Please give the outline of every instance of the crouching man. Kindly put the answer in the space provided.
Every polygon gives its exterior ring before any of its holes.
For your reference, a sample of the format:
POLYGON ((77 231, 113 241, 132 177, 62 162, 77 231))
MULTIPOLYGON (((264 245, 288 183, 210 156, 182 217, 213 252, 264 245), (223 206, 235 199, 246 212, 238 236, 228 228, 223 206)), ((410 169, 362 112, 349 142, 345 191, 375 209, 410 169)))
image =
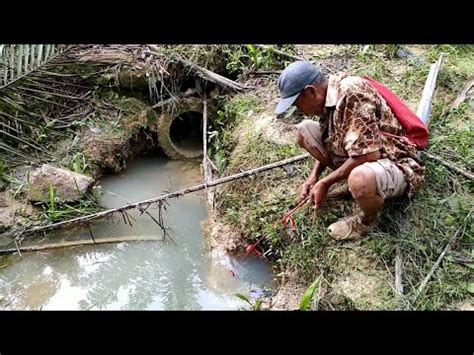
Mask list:
POLYGON ((424 176, 424 168, 416 156, 416 147, 393 136, 403 136, 403 129, 387 104, 375 88, 362 78, 341 73, 327 77, 310 62, 299 61, 291 64, 281 73, 278 83, 281 99, 275 111, 276 114, 281 114, 293 105, 307 116, 319 116, 319 121, 305 120, 297 125, 297 143, 311 154, 315 162, 314 168, 301 188, 301 199, 308 197, 314 208, 319 208, 325 199, 329 188, 338 181, 346 180, 350 192, 360 208, 360 212, 343 218, 329 226, 328 232, 336 240, 359 239, 372 227, 386 199, 405 197, 411 197, 420 185, 424 176), (324 178, 320 179, 320 175, 327 167, 333 171, 324 178))

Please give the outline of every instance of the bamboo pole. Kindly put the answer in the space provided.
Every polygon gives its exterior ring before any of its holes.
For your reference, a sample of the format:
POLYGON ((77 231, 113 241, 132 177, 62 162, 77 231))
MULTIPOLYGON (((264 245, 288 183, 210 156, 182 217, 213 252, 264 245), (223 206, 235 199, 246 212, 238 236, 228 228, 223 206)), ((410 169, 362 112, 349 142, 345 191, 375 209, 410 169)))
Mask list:
MULTIPOLYGON (((438 74, 440 70, 443 59, 443 54, 441 54, 437 62, 432 65, 430 71, 426 80, 421 99, 416 113, 419 118, 423 121, 426 126, 428 126, 431 112, 432 105, 432 101, 435 89, 436 81, 438 74)), ((417 153, 418 158, 420 158, 421 151, 417 153)))

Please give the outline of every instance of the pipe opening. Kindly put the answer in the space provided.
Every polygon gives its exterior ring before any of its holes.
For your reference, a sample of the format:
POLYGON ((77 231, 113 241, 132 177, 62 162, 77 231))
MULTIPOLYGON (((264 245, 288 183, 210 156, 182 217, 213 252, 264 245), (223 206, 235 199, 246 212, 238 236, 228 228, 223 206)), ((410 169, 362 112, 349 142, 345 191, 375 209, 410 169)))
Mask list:
POLYGON ((175 148, 185 154, 190 153, 194 154, 202 152, 202 112, 189 111, 181 114, 175 118, 171 124, 169 132, 170 139, 175 148))

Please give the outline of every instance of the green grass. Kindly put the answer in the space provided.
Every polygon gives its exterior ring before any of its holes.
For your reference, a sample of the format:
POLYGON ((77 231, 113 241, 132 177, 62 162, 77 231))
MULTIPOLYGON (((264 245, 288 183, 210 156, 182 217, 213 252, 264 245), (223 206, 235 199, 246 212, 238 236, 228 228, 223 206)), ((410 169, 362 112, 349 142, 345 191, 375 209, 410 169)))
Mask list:
POLYGON ((95 213, 104 209, 98 205, 95 198, 88 196, 81 200, 75 203, 66 203, 56 204, 54 193, 50 188, 50 201, 47 203, 39 204, 40 212, 40 217, 45 224, 59 222, 70 219, 95 213))

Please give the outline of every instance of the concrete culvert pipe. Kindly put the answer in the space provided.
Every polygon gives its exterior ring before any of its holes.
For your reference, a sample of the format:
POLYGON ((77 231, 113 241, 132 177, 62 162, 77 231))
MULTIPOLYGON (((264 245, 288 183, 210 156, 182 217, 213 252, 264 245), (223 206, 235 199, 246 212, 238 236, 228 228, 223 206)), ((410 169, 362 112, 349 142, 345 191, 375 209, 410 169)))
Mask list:
MULTIPOLYGON (((161 147, 168 157, 174 159, 192 159, 202 157, 202 122, 203 104, 201 99, 196 98, 181 99, 174 112, 168 111, 164 111, 158 115, 157 122, 158 140, 161 147)), ((212 109, 208 104, 208 122, 212 117, 212 109)))

